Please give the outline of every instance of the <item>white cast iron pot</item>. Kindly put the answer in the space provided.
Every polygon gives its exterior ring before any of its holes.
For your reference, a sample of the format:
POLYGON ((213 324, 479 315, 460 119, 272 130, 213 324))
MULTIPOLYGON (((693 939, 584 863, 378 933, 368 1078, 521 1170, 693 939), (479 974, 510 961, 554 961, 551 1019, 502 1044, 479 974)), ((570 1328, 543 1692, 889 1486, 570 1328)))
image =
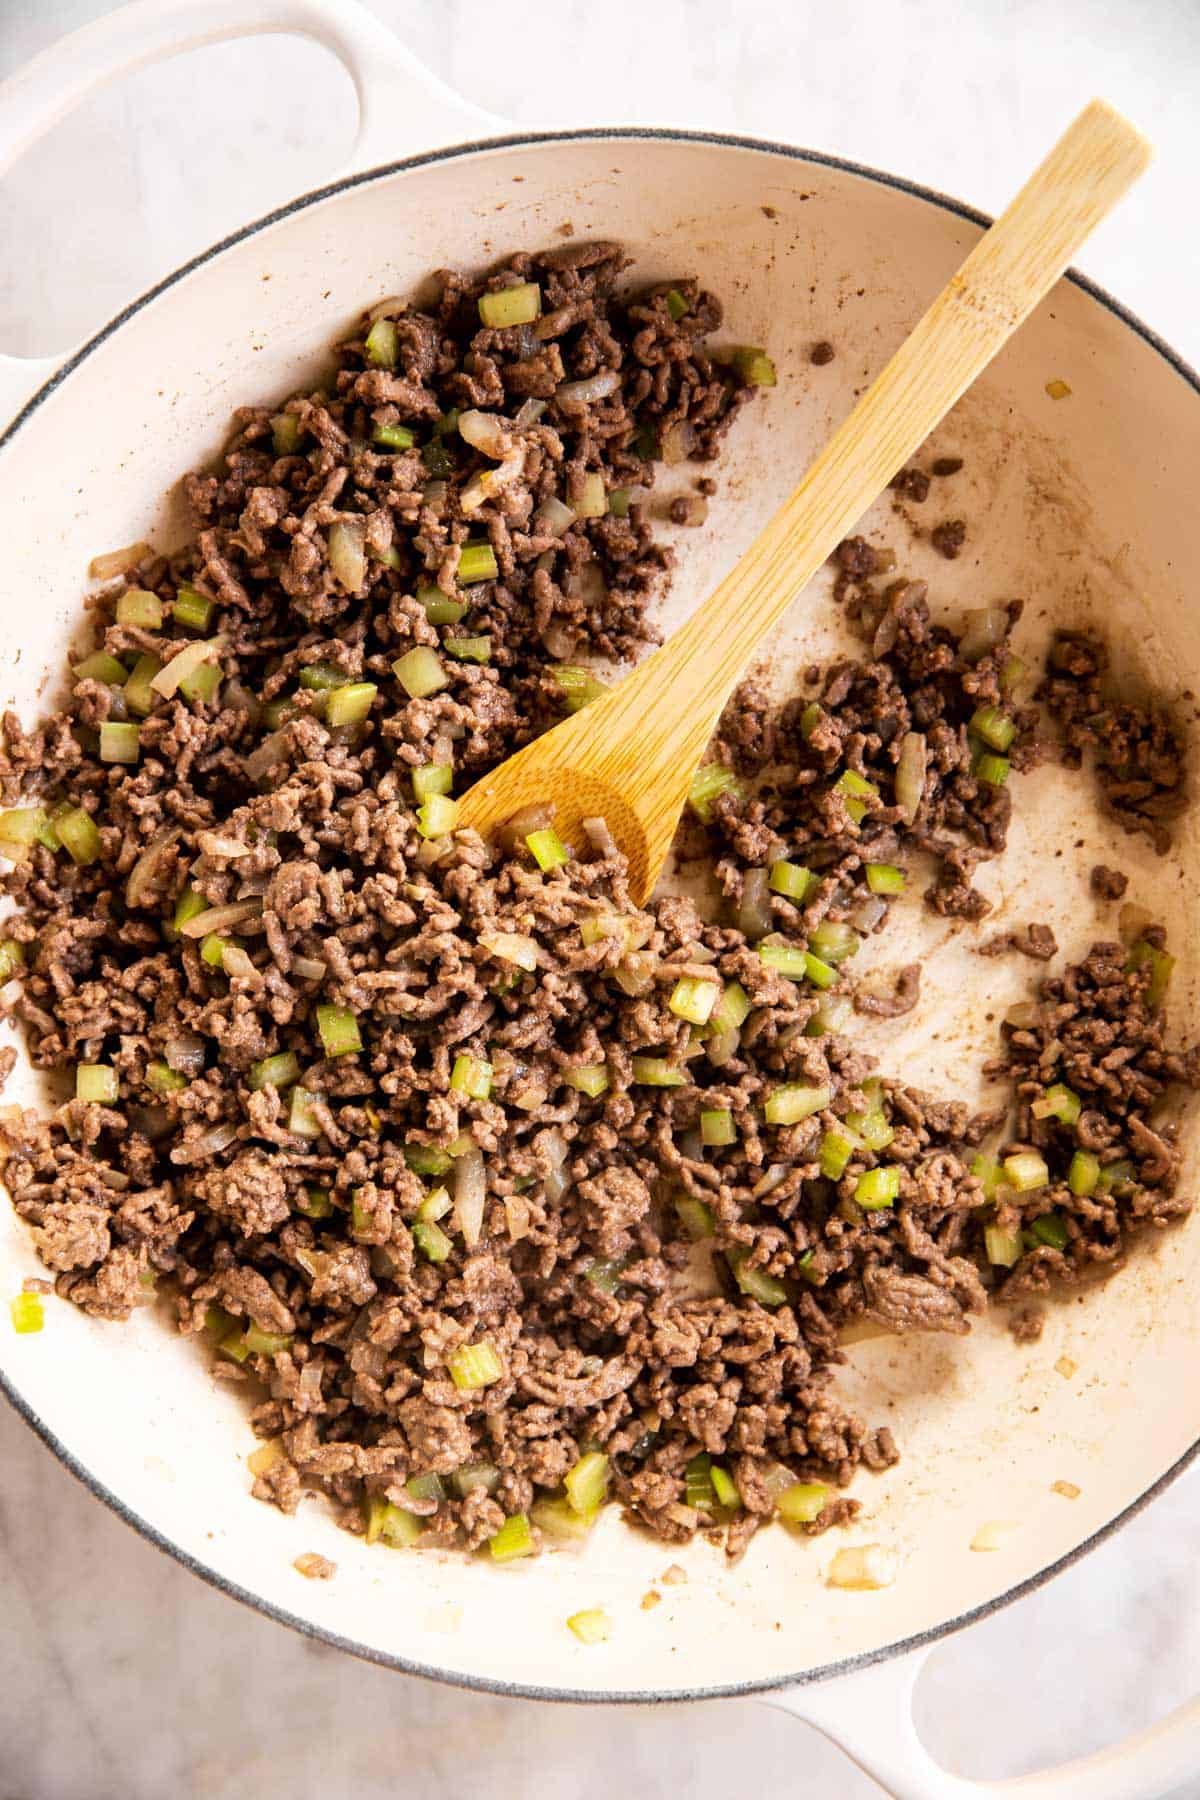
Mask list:
MULTIPOLYGON (((874 1594, 837 1591, 823 1581, 835 1540, 801 1541, 770 1529, 732 1569, 704 1543, 679 1556, 605 1517, 582 1558, 558 1552, 507 1570, 428 1553, 382 1554, 341 1533, 312 1505, 290 1520, 248 1499, 250 1434, 240 1403, 150 1311, 126 1327, 98 1324, 51 1299, 44 1333, 21 1338, 0 1327, 0 1378, 9 1397, 69 1468, 143 1533, 224 1590, 311 1634, 397 1668, 518 1695, 579 1700, 688 1698, 754 1692, 817 1723, 897 1796, 933 1800, 991 1791, 937 1769, 916 1739, 907 1702, 926 1645, 1050 1576, 1126 1518, 1194 1456, 1200 1436, 1197 1354, 1200 1227, 1165 1233, 1101 1288, 1055 1305, 1041 1344, 1022 1350, 992 1321, 962 1340, 876 1338, 857 1346, 843 1386, 870 1419, 893 1424, 905 1455, 897 1470, 856 1482, 865 1513, 844 1541, 889 1544, 900 1556, 896 1584, 874 1594), (616 1629, 603 1650, 576 1645, 563 1620, 590 1605, 606 1605, 616 1629), (1019 1525, 997 1554, 970 1551, 977 1527, 999 1518, 1019 1525), (337 1561, 335 1580, 305 1583, 291 1560, 314 1549, 337 1561), (673 1560, 689 1575, 648 1612, 638 1601, 673 1560)), ((570 232, 623 238, 646 278, 698 272, 726 301, 732 339, 771 345, 781 384, 734 432, 707 526, 681 537, 672 608, 678 618, 730 564, 980 232, 976 214, 895 179, 781 146, 675 131, 587 131, 481 139, 496 125, 441 87, 353 0, 162 0, 129 7, 57 45, 0 91, 0 171, 67 106, 124 69, 217 39, 269 30, 305 33, 335 50, 355 79, 363 116, 353 170, 198 257, 62 362, 0 364, 0 534, 7 566, 0 630, 0 699, 30 719, 73 631, 90 556, 137 539, 177 542, 186 524, 161 495, 219 448, 235 405, 292 392, 365 306, 447 263, 471 266, 570 232), (838 347, 833 365, 811 369, 807 349, 826 336, 838 347)), ((1200 397, 1191 371, 1103 294, 1069 277, 938 435, 936 449, 966 458, 964 474, 936 488, 921 517, 961 513, 971 525, 966 553, 953 565, 931 554, 884 503, 870 519, 945 608, 1024 593, 1030 659, 1042 650, 1049 619, 1102 622, 1124 666, 1200 692, 1200 643, 1189 604, 1200 578, 1192 486, 1200 459, 1200 397), (1070 398, 1051 401, 1047 381, 1067 381, 1070 398)), ((1048 918, 1068 955, 1111 928, 1087 894, 1090 862, 1120 860, 1169 929, 1181 965, 1174 1017, 1186 1016, 1197 938, 1184 901, 1200 880, 1195 828, 1167 861, 1120 837, 1094 812, 1086 780, 1047 770, 1020 779, 1011 851, 982 877, 1003 924, 1048 918)), ((919 917, 897 928, 919 947, 940 946, 918 1015, 877 1031, 886 1066, 968 1098, 1000 1013, 1029 983, 1028 969, 973 958, 968 935, 919 917)), ((1129 1744, 997 1791, 1060 1800, 1158 1796, 1200 1763, 1200 1702, 1129 1744)), ((840 643, 826 584, 817 581, 771 648, 776 673, 840 643)), ((0 1205, 0 1297, 39 1271, 25 1229, 0 1205)), ((874 954, 889 963, 909 952, 888 934, 874 954)))

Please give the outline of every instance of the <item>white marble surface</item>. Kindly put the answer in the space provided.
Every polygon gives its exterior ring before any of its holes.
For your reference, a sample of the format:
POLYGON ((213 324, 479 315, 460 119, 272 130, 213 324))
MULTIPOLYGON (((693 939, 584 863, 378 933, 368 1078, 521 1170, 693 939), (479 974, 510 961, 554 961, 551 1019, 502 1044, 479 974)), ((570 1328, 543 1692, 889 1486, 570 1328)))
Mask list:
MULTIPOLYGON (((408 1681, 302 1641, 215 1594, 147 1546, 85 1494, 7 1410, 0 1409, 0 1800, 155 1800, 166 1792, 215 1800, 244 1796, 430 1800, 450 1790, 490 1800, 592 1800, 624 1790, 655 1800, 812 1790, 862 1800, 880 1792, 807 1728, 749 1702, 669 1710, 544 1708, 408 1681)), ((1133 202, 1095 240, 1084 265, 1195 362, 1200 360, 1194 184, 1199 148, 1200 6, 1186 0, 888 0, 734 0, 612 0, 525 0, 516 12, 491 0, 374 0, 374 6, 443 77, 518 123, 673 122, 789 139, 888 168, 994 208, 1033 154, 1090 92, 1106 92, 1152 132, 1162 159, 1133 202)), ((354 100, 346 79, 311 47, 280 40, 205 53, 137 77, 91 103, 28 156, 0 191, 0 349, 31 354, 66 346, 195 249, 332 171, 354 132, 354 100), (304 101, 280 103, 286 75, 304 82, 304 101)), ((918 1694, 920 1727, 935 1754, 962 1772, 998 1777, 1099 1745, 1152 1718, 1200 1686, 1200 1471, 1195 1471, 1092 1557, 1050 1587, 939 1649, 918 1694)), ((0 0, 0 76, 60 34, 106 10, 99 0, 0 0)), ((1174 1798, 1200 1796, 1200 1772, 1174 1798)))

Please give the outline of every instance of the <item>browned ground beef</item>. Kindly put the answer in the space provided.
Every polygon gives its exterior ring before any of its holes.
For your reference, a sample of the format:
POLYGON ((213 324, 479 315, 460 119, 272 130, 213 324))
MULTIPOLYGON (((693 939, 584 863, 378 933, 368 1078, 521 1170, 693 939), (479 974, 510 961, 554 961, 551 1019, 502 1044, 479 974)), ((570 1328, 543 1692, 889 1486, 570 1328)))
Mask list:
POLYGON ((725 899, 716 918, 667 896, 638 911, 600 823, 566 866, 543 875, 520 841, 490 848, 471 833, 425 839, 412 798, 416 768, 451 765, 457 790, 556 716, 563 659, 593 653, 628 660, 652 638, 645 603, 668 567, 639 503, 660 452, 708 461, 748 391, 703 348, 721 309, 695 282, 642 294, 624 288, 614 246, 575 245, 512 261, 482 284, 445 273, 432 311, 393 310, 382 361, 351 342, 330 388, 243 413, 219 467, 188 482, 198 536, 175 558, 148 557, 93 604, 96 646, 127 667, 144 654, 163 664, 199 636, 170 618, 181 585, 210 598, 219 686, 154 699, 133 765, 104 761, 101 727, 124 721, 131 696, 106 667, 76 679, 70 703, 28 735, 6 718, 5 797, 84 809, 99 830, 95 852, 77 865, 47 829, 6 879, 26 966, 13 1007, 37 1065, 63 1084, 58 1111, 8 1117, 6 1181, 62 1294, 101 1317, 123 1318, 163 1280, 184 1332, 211 1332, 220 1376, 243 1386, 260 1437, 255 1493, 288 1509, 322 1492, 345 1524, 477 1547, 516 1514, 552 1530, 563 1479, 594 1446, 609 1457, 609 1488, 634 1518, 671 1541, 717 1527, 736 1554, 794 1480, 829 1484, 806 1530, 852 1518, 851 1475, 896 1461, 891 1434, 848 1415, 830 1391, 841 1325, 863 1314, 894 1328, 964 1332, 997 1281, 980 1242, 987 1222, 1030 1229, 1004 1287, 1016 1293, 1120 1252, 1129 1228, 1176 1214, 1174 1149, 1148 1115, 1166 1083, 1194 1079, 1196 1057, 1167 1054, 1146 997, 1148 962, 1129 974, 1110 948, 1044 988, 1037 1023, 1009 1035, 1003 1068, 1020 1095, 1016 1146, 1044 1146, 1054 1186, 987 1205, 978 1145, 1004 1121, 881 1079, 841 1029, 853 1007, 894 1017, 917 1002, 920 970, 903 969, 889 994, 854 990, 851 955, 889 916, 870 876, 922 849, 936 858, 929 905, 972 920, 988 910, 970 878, 1006 841, 1010 790, 979 779, 970 722, 980 706, 1008 707, 1016 770, 1033 760, 1032 715, 1006 694, 1007 635, 973 658, 930 616, 924 584, 886 577, 896 557, 856 539, 840 547, 837 595, 867 641, 866 657, 812 673, 811 694, 776 708, 750 683, 729 709, 712 752, 731 780, 682 845, 712 855, 725 899), (1101 1203, 1068 1193, 1064 1128, 1028 1119, 1026 1103, 1057 1079, 1085 1098, 1077 1139, 1132 1167, 1101 1203), (520 279, 541 285, 542 313, 530 326, 480 329, 478 295, 520 279), (541 511, 553 497, 581 498, 588 473, 635 493, 628 511, 564 523, 541 511), (697 1030, 672 1006, 680 982, 719 984, 736 1016, 697 1030), (441 657, 446 684, 412 700, 392 664, 418 646, 441 657), (162 630, 115 622, 127 586, 156 594, 168 608, 162 630), (457 555, 467 537, 491 544, 498 576, 460 590, 457 555), (115 1104, 67 1097, 79 1064, 113 1070, 115 1104), (465 444, 450 409, 491 415, 492 458, 465 444), (809 1090, 810 1116, 772 1124, 767 1105, 778 1088, 809 1090), (365 718, 340 726, 328 708, 346 683, 367 683, 365 718), (770 889, 767 869, 782 858, 811 872, 801 900, 770 889), (323 1007, 353 1016, 350 1046, 323 1042, 323 1007), (1066 1221, 1061 1253, 1031 1231, 1049 1209, 1066 1221), (454 659, 448 641, 488 637, 487 662, 454 659), (702 1458, 736 1484, 737 1511, 723 1509, 702 1458), (728 1115, 733 1142, 705 1144, 702 1114, 728 1115), (173 923, 187 895, 229 914, 173 923), (485 1385, 459 1385, 471 1347, 487 1362, 485 1385), (875 1209, 861 1204, 877 1170, 896 1188, 875 1209), (467 517, 481 472, 510 472, 467 517), (433 587, 466 617, 429 622, 433 587), (415 446, 384 451, 373 440, 400 424, 415 446), (811 982, 772 967, 809 950, 811 982))

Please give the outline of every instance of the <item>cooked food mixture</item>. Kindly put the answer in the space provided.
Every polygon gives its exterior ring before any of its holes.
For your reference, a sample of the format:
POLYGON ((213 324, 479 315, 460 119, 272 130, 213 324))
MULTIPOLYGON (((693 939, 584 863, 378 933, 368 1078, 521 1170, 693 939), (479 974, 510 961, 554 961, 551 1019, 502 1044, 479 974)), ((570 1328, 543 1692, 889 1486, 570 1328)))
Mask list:
MULTIPOLYGON (((924 584, 898 576, 893 553, 852 538, 839 549, 836 596, 864 640, 861 658, 818 670, 782 708, 744 688, 694 783, 684 849, 711 859, 722 900, 707 916, 678 896, 635 907, 603 819, 568 847, 545 811, 516 819, 495 845, 456 828, 455 791, 601 688, 595 661, 628 662, 654 637, 646 606, 670 566, 651 529, 648 494, 661 463, 691 480, 669 509, 685 525, 703 517, 720 437, 775 369, 761 349, 710 350, 721 307, 693 281, 639 290, 616 246, 591 243, 513 259, 482 281, 442 273, 430 307, 377 306, 324 390, 243 412, 218 469, 188 481, 196 541, 169 559, 138 545, 108 563, 68 702, 29 734, 6 716, 0 837, 14 909, 1 948, 7 1008, 62 1094, 56 1111, 7 1114, 5 1180, 63 1297, 112 1320, 161 1294, 245 1398, 258 1436, 254 1492, 286 1509, 322 1493, 348 1528, 391 1544, 485 1545, 501 1561, 586 1534, 607 1497, 668 1541, 709 1530, 735 1554, 774 1514, 811 1533, 853 1516, 852 1476, 896 1461, 889 1430, 846 1414, 830 1387, 847 1321, 962 1333, 992 1295, 1018 1299, 1017 1329, 1037 1330, 1027 1297, 1122 1257, 1132 1231, 1183 1211, 1163 1093, 1200 1076, 1200 1054, 1166 1047, 1161 1010, 1172 961, 1151 918, 1127 915, 1128 945, 1103 943, 1008 1016, 995 1072, 1009 1083, 987 1115, 904 1086, 855 1046, 854 1013, 900 1016, 919 999, 918 966, 881 990, 853 979, 854 956, 908 894, 913 857, 933 866, 923 902, 996 949, 1055 955, 1044 926, 988 935, 973 870, 1005 847, 1014 773, 1043 754, 1026 674, 1009 645, 1020 605, 982 606, 955 632, 933 621, 924 584)), ((1103 649, 1077 635, 1055 643, 1045 690, 1074 758, 1099 745, 1099 777, 1118 816, 1159 839, 1179 796, 1182 749, 1163 719, 1102 696, 1103 649)), ((1096 869, 1097 892, 1119 897, 1120 870, 1096 869)))

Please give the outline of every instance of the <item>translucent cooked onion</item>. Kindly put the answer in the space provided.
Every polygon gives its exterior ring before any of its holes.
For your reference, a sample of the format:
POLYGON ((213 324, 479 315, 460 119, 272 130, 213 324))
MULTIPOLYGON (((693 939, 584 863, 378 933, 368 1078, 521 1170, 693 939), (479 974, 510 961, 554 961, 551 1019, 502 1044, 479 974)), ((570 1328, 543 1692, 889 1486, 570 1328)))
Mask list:
POLYGON ((252 725, 256 725, 261 717, 262 705, 256 696, 235 676, 226 682, 222 697, 225 706, 245 714, 252 725))
POLYGON ((654 985, 660 959, 649 953, 634 952, 626 957, 620 967, 613 972, 613 978, 628 996, 637 997, 649 991, 654 985))
POLYGON ((302 979, 311 980, 321 980, 326 973, 327 967, 325 962, 319 959, 302 956, 294 956, 292 964, 292 972, 302 979))
POLYGON ((838 1550, 826 1574, 827 1585, 842 1588, 875 1590, 883 1588, 895 1581, 898 1564, 897 1552, 889 1547, 873 1544, 838 1550))
POLYGON ((454 1176, 455 1218, 457 1228, 468 1248, 476 1247, 482 1236, 486 1196, 486 1178, 482 1153, 476 1145, 455 1159, 454 1176))
POLYGON ((163 1051, 164 1059, 171 1070, 185 1075, 192 1079, 200 1075, 205 1068, 206 1050, 204 1039, 192 1033, 178 1033, 167 1039, 163 1051))
POLYGON ((859 930, 865 933, 872 932, 888 911, 886 902, 881 896, 873 895, 862 903, 853 916, 853 922, 859 930))
POLYGON ((546 410, 547 401, 540 399, 531 398, 525 400, 515 416, 514 422, 516 427, 523 430, 538 422, 546 410))
POLYGON ((198 1162, 224 1151, 238 1136, 238 1127, 235 1123, 227 1122, 210 1127, 188 1143, 171 1152, 171 1160, 177 1162, 198 1162))
POLYGON ((910 825, 915 821, 923 796, 927 770, 927 742, 924 734, 911 732, 902 739, 894 781, 896 802, 903 810, 906 823, 910 825))
POLYGON ((712 1034, 704 1041, 704 1050, 708 1060, 714 1067, 723 1067, 736 1056, 740 1045, 740 1031, 735 1028, 712 1034))
POLYGON ((89 564, 89 577, 98 580, 108 580, 128 573, 152 553, 149 544, 138 542, 118 550, 95 557, 89 564))
POLYGON ((752 1197, 758 1199, 772 1192, 782 1184, 789 1172, 788 1166, 784 1164, 771 1164, 752 1189, 752 1197))
POLYGON ((481 471, 471 478, 460 493, 460 508, 465 514, 477 511, 486 501, 513 485, 521 478, 524 468, 524 448, 518 444, 494 469, 481 471))
POLYGON ((589 817, 582 820, 583 829, 593 849, 603 857, 613 857, 619 854, 619 848, 605 818, 601 817, 589 817))
POLYGON ((499 461, 507 456, 513 448, 510 422, 499 415, 475 409, 469 409, 460 413, 458 424, 459 433, 463 440, 493 460, 499 461))
POLYGON ((531 1211, 529 1201, 524 1196, 515 1194, 506 1198, 504 1203, 507 1227, 510 1241, 517 1242, 529 1235, 531 1211))
POLYGON ((126 904, 131 907, 137 907, 153 898, 157 879, 171 852, 172 847, 180 835, 178 827, 165 827, 157 832, 135 861, 126 883, 126 904))
POLYGON ((524 934, 505 932, 494 932, 481 935, 480 943, 490 954, 529 971, 535 971, 538 961, 538 946, 533 938, 524 934))
POLYGON ((348 592, 357 592, 363 585, 366 576, 365 523, 357 519, 336 521, 329 529, 328 538, 329 565, 335 577, 348 592))
POLYGON ((175 1125, 168 1107, 155 1105, 133 1108, 130 1115, 133 1126, 151 1141, 157 1141, 172 1133, 175 1125))
POLYGON ((569 410, 580 410, 615 393, 621 385, 621 374, 615 369, 604 369, 587 378, 561 384, 556 391, 556 401, 569 410))
POLYGON ((421 490, 423 503, 435 511, 439 511, 446 503, 448 496, 448 483, 444 480, 438 479, 426 482, 421 490))
POLYGON ((377 302, 366 314, 366 323, 370 325, 375 323, 378 319, 388 317, 396 317, 404 314, 407 310, 407 302, 399 296, 389 296, 377 302))
POLYGON ((968 611, 965 620, 965 629, 959 643, 959 654, 967 661, 974 663, 979 661, 1001 642, 1009 629, 1010 620, 1008 609, 1002 606, 990 606, 968 611))
POLYGON ((661 446, 662 460, 669 465, 675 465, 685 461, 695 448, 697 435, 694 427, 686 420, 678 420, 669 426, 662 435, 661 446))
POLYGON ((1026 1030, 1036 1027, 1040 1020, 1040 1006, 1034 1001, 1023 1001, 1015 1004, 1006 1012, 1004 1022, 1015 1029, 1026 1030))
POLYGON ((224 646, 224 638, 217 637, 209 640, 194 641, 187 644, 154 675, 149 684, 151 689, 165 698, 173 697, 180 685, 204 663, 216 660, 224 646))
POLYGON ((769 932, 772 924, 769 883, 769 871, 765 868, 752 868, 746 872, 743 882, 743 892, 737 910, 737 927, 750 942, 756 942, 769 932))
POLYGON ((262 901, 253 899, 208 909, 183 922, 179 929, 185 937, 197 938, 239 926, 251 919, 259 917, 262 911, 262 901))
POLYGON ((563 661, 573 654, 577 640, 574 630, 562 621, 552 621, 541 634, 541 641, 550 656, 558 661, 563 661))
POLYGON ((242 840, 220 832, 200 832, 197 837, 197 845, 203 855, 228 860, 235 860, 252 853, 252 846, 242 840))
POLYGON ((535 532, 540 535, 562 536, 575 519, 575 512, 556 496, 550 496, 538 508, 533 521, 535 532))
POLYGON ((538 803, 521 809, 503 824, 497 834, 502 847, 510 853, 518 851, 523 847, 525 837, 537 831, 546 829, 552 825, 555 814, 554 805, 547 803, 538 803))
POLYGON ((290 728, 286 725, 265 738, 259 746, 244 758, 245 770, 252 780, 260 780, 275 766, 287 760, 291 742, 290 728))

